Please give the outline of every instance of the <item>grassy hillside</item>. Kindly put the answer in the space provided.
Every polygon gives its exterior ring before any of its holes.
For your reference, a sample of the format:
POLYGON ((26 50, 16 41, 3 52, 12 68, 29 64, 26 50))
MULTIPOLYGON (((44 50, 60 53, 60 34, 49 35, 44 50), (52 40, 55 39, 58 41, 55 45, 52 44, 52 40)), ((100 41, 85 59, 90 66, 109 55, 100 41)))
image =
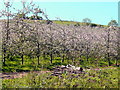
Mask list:
MULTIPOLYGON (((54 23, 59 24, 71 25, 75 25, 78 26, 76 25, 85 26, 86 24, 87 23, 73 21, 68 21, 62 20, 64 21, 56 20, 50 20, 54 23)), ((23 20, 26 22, 30 23, 34 23, 34 21, 46 23, 46 20, 23 20)), ((108 25, 102 25, 94 23, 91 23, 91 25, 101 26, 104 27, 108 27, 108 25)), ((0 22, 6 21, 4 20, 0 20, 0 22)))
MULTIPOLYGON (((64 24, 68 25, 72 24, 75 25, 79 25, 83 26, 87 24, 82 22, 69 21, 65 21, 53 20, 54 23, 59 24, 64 24)), ((93 25, 93 24, 99 26, 107 27, 107 25, 103 25, 92 23, 90 24, 93 25)))

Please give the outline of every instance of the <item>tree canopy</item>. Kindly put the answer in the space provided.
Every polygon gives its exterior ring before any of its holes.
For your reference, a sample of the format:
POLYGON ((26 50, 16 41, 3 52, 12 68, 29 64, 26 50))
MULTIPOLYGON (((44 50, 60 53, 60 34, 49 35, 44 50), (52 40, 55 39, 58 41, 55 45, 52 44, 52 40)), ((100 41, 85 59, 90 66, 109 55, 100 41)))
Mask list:
POLYGON ((91 19, 88 18, 84 18, 83 21, 85 23, 91 23, 92 22, 91 19))
POLYGON ((118 24, 116 20, 112 20, 107 24, 110 26, 118 26, 118 24))

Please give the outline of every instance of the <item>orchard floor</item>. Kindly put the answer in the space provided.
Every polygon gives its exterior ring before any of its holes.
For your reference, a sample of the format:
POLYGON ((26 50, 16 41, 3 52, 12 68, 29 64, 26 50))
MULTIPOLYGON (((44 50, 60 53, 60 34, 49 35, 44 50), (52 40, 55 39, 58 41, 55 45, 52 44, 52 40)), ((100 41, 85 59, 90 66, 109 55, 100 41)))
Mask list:
MULTIPOLYGON (((29 72, 16 72, 12 73, 14 72, 8 73, 0 73, 0 78, 4 79, 8 79, 21 78, 25 76, 30 73, 37 73, 38 74, 51 72, 53 71, 31 71, 29 72)), ((104 67, 102 68, 97 68, 85 69, 86 71, 91 70, 96 70, 94 71, 100 70, 113 69, 117 69, 117 67, 104 67)))

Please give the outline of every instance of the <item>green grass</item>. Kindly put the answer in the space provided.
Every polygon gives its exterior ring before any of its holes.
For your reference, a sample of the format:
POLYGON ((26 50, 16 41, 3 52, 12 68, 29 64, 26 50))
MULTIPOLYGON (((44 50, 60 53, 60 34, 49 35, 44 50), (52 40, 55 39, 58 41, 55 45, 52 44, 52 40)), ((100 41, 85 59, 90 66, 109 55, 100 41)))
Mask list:
MULTIPOLYGON (((107 64, 108 63, 104 61, 106 60, 99 61, 99 63, 97 64, 93 64, 97 61, 94 62, 95 59, 94 58, 90 58, 88 63, 85 59, 85 57, 82 57, 83 61, 82 63, 79 63, 79 65, 75 65, 85 68, 99 68, 102 70, 96 71, 97 70, 84 71, 87 73, 83 74, 68 74, 66 73, 62 74, 62 77, 53 76, 49 76, 51 75, 51 72, 47 73, 42 73, 38 74, 34 73, 30 73, 26 76, 21 78, 11 79, 3 79, 3 84, 2 82, 3 88, 118 88, 118 77, 119 73, 117 67, 114 67, 115 69, 105 69, 108 68, 114 68, 112 67, 114 66, 106 67, 100 67, 102 64, 103 66, 107 64)), ((21 59, 18 57, 14 57, 14 59, 10 60, 9 58, 6 63, 7 65, 8 66, 4 66, 3 69, 4 72, 14 72, 31 71, 36 71, 34 70, 41 71, 52 70, 53 67, 61 65, 73 64, 71 60, 65 58, 65 61, 63 62, 61 62, 61 58, 59 57, 54 57, 53 63, 51 64, 48 55, 46 58, 40 57, 40 65, 37 65, 37 58, 30 59, 29 57, 25 56, 24 55, 24 59, 25 61, 23 65, 21 65, 21 59)), ((76 59, 76 61, 77 63, 79 59, 76 59)), ((120 70, 120 67, 118 67, 119 68, 120 70)))
POLYGON ((108 69, 97 71, 92 70, 88 71, 86 71, 86 74, 62 74, 62 77, 54 76, 50 76, 51 73, 50 72, 48 73, 43 73, 39 74, 31 73, 26 76, 22 78, 18 78, 14 79, 3 80, 3 88, 118 88, 118 70, 117 68, 115 69, 108 69))

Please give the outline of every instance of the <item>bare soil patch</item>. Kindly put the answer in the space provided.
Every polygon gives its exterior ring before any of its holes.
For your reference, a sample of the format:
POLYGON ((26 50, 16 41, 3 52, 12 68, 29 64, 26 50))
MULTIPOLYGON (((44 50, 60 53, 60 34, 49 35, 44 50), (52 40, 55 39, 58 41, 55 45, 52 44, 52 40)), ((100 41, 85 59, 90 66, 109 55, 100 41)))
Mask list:
POLYGON ((50 72, 52 71, 32 71, 30 72, 21 72, 9 73, 0 73, 0 78, 4 79, 8 79, 21 78, 25 76, 30 73, 37 73, 37 74, 50 72))

